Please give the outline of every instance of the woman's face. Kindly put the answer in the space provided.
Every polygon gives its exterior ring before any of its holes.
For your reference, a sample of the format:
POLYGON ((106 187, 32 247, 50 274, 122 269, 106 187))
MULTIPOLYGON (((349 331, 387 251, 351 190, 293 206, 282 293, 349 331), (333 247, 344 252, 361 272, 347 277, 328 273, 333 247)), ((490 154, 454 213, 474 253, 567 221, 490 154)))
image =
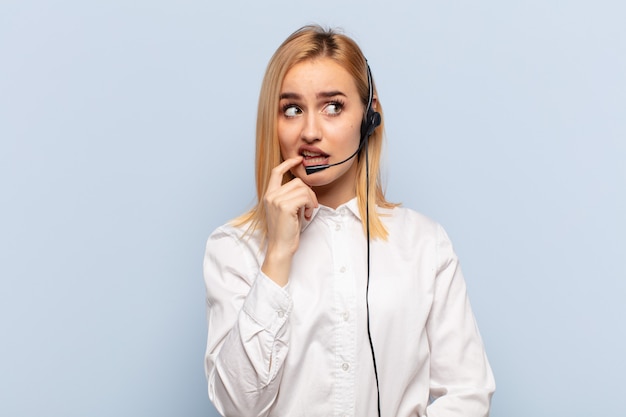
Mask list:
POLYGON ((304 158, 303 163, 292 169, 292 173, 313 188, 321 204, 335 207, 356 196, 356 157, 344 163, 310 175, 305 173, 305 166, 336 163, 346 159, 358 149, 360 138, 360 128, 364 112, 364 107, 360 99, 354 79, 344 68, 329 58, 320 58, 301 62, 292 67, 287 73, 281 85, 278 120, 278 137, 282 155, 284 159, 300 156, 304 158))

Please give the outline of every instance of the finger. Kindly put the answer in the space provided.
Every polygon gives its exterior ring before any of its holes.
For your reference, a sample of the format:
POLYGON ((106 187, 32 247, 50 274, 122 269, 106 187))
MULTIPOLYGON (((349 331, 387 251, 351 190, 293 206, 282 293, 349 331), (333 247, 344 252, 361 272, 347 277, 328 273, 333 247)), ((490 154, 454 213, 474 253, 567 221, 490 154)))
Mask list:
POLYGON ((302 162, 303 157, 298 155, 297 157, 291 158, 284 161, 276 167, 272 169, 270 177, 268 184, 268 190, 275 189, 282 185, 282 179, 285 173, 302 162))
POLYGON ((305 207, 303 211, 304 218, 308 221, 310 221, 312 217, 314 210, 314 208, 305 206, 305 207))
POLYGON ((307 221, 311 219, 314 209, 318 207, 319 205, 316 194, 315 193, 310 187, 306 186, 306 189, 308 193, 309 200, 309 204, 305 204, 304 209, 304 216, 307 221))
MULTIPOLYGON (((296 190, 292 191, 292 194, 295 198, 297 195, 297 204, 299 216, 302 221, 302 217, 303 218, 308 221, 311 220, 314 210, 319 206, 316 195, 310 187, 305 184, 301 182, 301 184, 297 188, 297 192, 296 190)), ((293 182, 298 179, 291 181, 293 182)))
POLYGON ((294 213, 301 208, 312 208, 317 207, 317 200, 314 192, 305 184, 296 178, 277 189, 267 193, 265 197, 265 203, 281 211, 292 212, 293 215, 294 213))
POLYGON ((279 188, 272 191, 271 196, 276 199, 283 195, 300 195, 302 198, 302 203, 300 207, 305 207, 311 209, 319 206, 315 192, 299 178, 294 178, 294 179, 284 184, 279 188))

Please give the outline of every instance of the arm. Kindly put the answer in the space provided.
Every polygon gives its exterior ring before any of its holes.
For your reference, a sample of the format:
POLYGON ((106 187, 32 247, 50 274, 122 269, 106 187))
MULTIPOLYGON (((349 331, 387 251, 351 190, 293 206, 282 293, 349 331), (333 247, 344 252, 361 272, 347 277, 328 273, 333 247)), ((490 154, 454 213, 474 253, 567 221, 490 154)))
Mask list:
POLYGON ((491 396, 496 388, 492 372, 487 360, 483 344, 470 305, 463 276, 458 261, 448 237, 440 226, 437 238, 438 268, 436 277, 434 301, 427 324, 427 329, 431 352, 431 369, 430 392, 434 401, 427 409, 428 417, 486 417, 489 413, 491 396))
POLYGON ((292 306, 289 294, 260 272, 258 262, 254 257, 253 248, 249 247, 236 236, 225 229, 219 229, 208 239, 204 263, 204 276, 207 292, 208 337, 205 364, 210 399, 221 414, 227 416, 265 416, 277 395, 284 360, 288 349, 289 331, 288 319, 292 306))
POLYGON ((256 257, 260 249, 242 241, 240 236, 230 235, 223 229, 210 237, 208 241, 204 265, 205 282, 207 287, 208 335, 206 362, 206 371, 209 384, 209 396, 220 413, 229 416, 262 416, 267 415, 277 396, 282 374, 284 361, 289 347, 289 328, 288 319, 292 306, 291 299, 286 291, 292 259, 299 245, 301 216, 309 218, 318 201, 311 189, 297 178, 282 185, 283 175, 292 167, 300 163, 303 158, 298 157, 284 161, 272 171, 264 198, 267 226, 267 247, 262 267, 256 257))

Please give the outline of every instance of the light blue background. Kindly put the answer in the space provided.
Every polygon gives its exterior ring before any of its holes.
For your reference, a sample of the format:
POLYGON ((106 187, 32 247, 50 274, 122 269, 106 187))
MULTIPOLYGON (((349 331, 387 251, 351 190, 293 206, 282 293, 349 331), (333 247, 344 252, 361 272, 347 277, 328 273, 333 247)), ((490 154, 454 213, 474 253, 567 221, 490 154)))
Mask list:
POLYGON ((158 1, 2 1, 0 9, 0 416, 215 416, 207 397, 202 363, 206 333, 201 263, 206 236, 218 225, 249 207, 253 200, 253 137, 257 96, 265 65, 278 44, 294 29, 309 22, 342 27, 359 42, 369 59, 386 113, 388 146, 386 167, 389 198, 437 219, 448 231, 462 260, 472 302, 498 383, 492 413, 493 417, 625 416, 626 221, 626 6, 620 1, 371 1, 260 2, 158 1))

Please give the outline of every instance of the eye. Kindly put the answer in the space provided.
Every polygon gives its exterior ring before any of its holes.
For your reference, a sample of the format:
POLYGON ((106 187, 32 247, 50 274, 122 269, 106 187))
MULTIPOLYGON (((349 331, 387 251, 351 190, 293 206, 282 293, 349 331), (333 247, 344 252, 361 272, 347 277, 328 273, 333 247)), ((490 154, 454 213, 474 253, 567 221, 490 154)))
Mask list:
POLYGON ((325 113, 330 115, 333 116, 340 114, 343 108, 343 103, 336 101, 334 101, 329 103, 325 106, 324 111, 325 113))
POLYGON ((284 116, 289 118, 294 117, 301 114, 302 110, 297 106, 292 104, 288 104, 284 106, 283 107, 283 112, 284 116))

